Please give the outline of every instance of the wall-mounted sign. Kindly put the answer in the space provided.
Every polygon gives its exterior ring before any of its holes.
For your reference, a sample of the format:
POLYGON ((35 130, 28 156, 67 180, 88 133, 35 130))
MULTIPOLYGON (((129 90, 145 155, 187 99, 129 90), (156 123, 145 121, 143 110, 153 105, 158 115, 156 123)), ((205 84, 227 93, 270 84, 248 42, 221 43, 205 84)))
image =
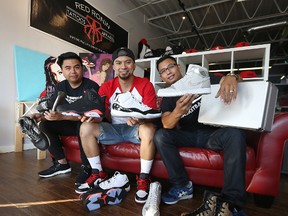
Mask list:
POLYGON ((67 41, 94 53, 111 53, 116 49, 123 46, 128 47, 128 32, 122 28, 89 4, 83 0, 72 1, 70 0, 31 0, 30 26, 67 41))

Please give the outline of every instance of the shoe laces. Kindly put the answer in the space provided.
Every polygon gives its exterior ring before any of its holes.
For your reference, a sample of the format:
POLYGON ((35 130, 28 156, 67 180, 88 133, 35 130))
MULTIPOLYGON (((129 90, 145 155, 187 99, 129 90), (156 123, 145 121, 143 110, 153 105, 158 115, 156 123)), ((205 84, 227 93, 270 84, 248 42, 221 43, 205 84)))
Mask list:
POLYGON ((37 127, 34 127, 33 122, 34 124, 34 120, 29 118, 30 117, 26 117, 22 118, 19 122, 19 123, 22 129, 22 132, 26 134, 29 138, 35 140, 36 142, 42 138, 39 136, 40 132, 37 127))
POLYGON ((150 179, 149 178, 145 179, 143 179, 137 176, 137 190, 149 191, 148 190, 150 182, 150 179))
POLYGON ((200 207, 190 214, 187 214, 187 216, 191 215, 195 215, 200 213, 204 214, 205 213, 209 214, 207 213, 213 212, 213 216, 215 214, 215 210, 216 204, 212 199, 212 197, 209 198, 209 199, 202 203, 202 205, 200 207), (215 205, 213 209, 213 204, 215 205))
POLYGON ((155 186, 154 190, 153 188, 149 188, 151 189, 149 192, 148 200, 146 201, 150 204, 148 205, 151 206, 155 208, 158 208, 159 202, 160 204, 160 200, 159 187, 157 186, 155 186))
POLYGON ((87 178, 86 183, 90 184, 89 185, 93 183, 99 178, 100 178, 100 175, 98 174, 92 173, 88 179, 87 178))
POLYGON ((216 214, 214 215, 219 216, 226 216, 227 211, 231 213, 229 214, 228 212, 228 216, 233 215, 229 208, 229 203, 225 202, 222 202, 218 204, 216 208, 216 214))

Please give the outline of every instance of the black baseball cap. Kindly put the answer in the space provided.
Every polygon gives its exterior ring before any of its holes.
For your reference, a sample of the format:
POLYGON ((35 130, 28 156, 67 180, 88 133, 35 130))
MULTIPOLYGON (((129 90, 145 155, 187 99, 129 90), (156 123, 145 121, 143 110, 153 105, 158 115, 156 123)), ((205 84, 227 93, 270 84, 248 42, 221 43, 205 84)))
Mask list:
POLYGON ((127 56, 133 59, 134 63, 135 61, 135 57, 133 52, 131 51, 133 50, 131 50, 126 47, 121 47, 117 49, 113 52, 112 56, 112 60, 114 63, 114 60, 121 56, 127 56))

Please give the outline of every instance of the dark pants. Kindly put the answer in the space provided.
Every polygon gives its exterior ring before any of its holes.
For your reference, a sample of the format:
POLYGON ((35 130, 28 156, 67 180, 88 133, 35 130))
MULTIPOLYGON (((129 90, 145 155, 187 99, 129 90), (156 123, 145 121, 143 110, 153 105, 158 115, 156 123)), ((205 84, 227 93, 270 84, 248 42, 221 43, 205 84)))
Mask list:
POLYGON ((80 141, 79 134, 79 130, 81 123, 76 121, 43 121, 45 122, 40 122, 39 126, 41 131, 43 131, 48 137, 50 141, 50 147, 48 148, 49 152, 53 155, 54 159, 57 160, 64 159, 65 155, 63 149, 62 143, 59 136, 78 136, 78 140, 80 147, 80 151, 82 163, 87 166, 90 166, 80 141))
POLYGON ((170 182, 176 187, 182 187, 186 185, 189 180, 183 165, 178 149, 178 147, 196 147, 205 148, 217 151, 223 150, 224 154, 224 185, 222 189, 222 194, 226 200, 240 207, 243 206, 245 199, 245 178, 246 154, 245 133, 241 130, 233 128, 220 128, 218 129, 211 128, 207 129, 201 129, 193 131, 188 131, 169 129, 158 129, 154 137, 154 142, 168 171, 170 182))

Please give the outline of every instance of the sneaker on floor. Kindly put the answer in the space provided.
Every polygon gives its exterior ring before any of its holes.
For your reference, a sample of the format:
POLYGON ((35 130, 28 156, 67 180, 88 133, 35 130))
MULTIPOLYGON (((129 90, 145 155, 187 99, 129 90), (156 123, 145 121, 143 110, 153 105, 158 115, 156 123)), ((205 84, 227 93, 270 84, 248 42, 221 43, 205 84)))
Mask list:
POLYGON ((166 88, 160 89, 158 90, 157 95, 159 97, 171 97, 180 96, 184 95, 188 93, 197 94, 207 94, 211 93, 210 83, 210 79, 209 74, 207 69, 198 65, 190 64, 189 65, 187 71, 187 72, 184 77, 183 77, 179 80, 170 86, 166 88))
POLYGON ((144 104, 136 99, 130 92, 124 92, 126 93, 121 93, 116 96, 115 100, 112 105, 111 114, 112 116, 127 117, 133 117, 142 119, 157 118, 161 117, 161 111, 159 110, 153 109, 144 104))
POLYGON ((204 195, 203 202, 201 206, 197 209, 194 211, 190 213, 182 213, 181 216, 203 216, 201 215, 210 216, 214 216, 216 212, 217 199, 219 196, 220 195, 212 192, 206 191, 205 190, 204 195))
POLYGON ((82 184, 76 188, 75 192, 79 194, 82 194, 86 192, 91 188, 93 188, 97 185, 103 181, 107 178, 107 174, 104 171, 92 170, 92 172, 90 176, 86 181, 86 182, 82 184))
POLYGON ((178 201, 186 199, 191 199, 193 196, 193 185, 191 181, 189 181, 189 182, 186 186, 178 188, 174 187, 170 188, 168 192, 164 193, 162 196, 162 201, 166 204, 176 204, 178 201))
POLYGON ((101 182, 97 187, 98 187, 104 190, 114 188, 121 188, 127 191, 128 193, 130 190, 130 185, 129 180, 126 174, 121 174, 120 172, 116 171, 112 177, 106 180, 101 182))
POLYGON ((54 165, 49 168, 38 173, 39 176, 45 178, 51 177, 62 174, 70 173, 71 172, 71 168, 69 164, 70 163, 65 164, 61 164, 56 160, 54 160, 54 165))
POLYGON ((81 116, 92 117, 96 118, 103 117, 105 113, 105 97, 101 97, 94 89, 90 89, 88 90, 87 90, 82 98, 70 104, 67 104, 59 105, 56 110, 64 115, 69 116, 81 116))
POLYGON ((146 202, 142 210, 142 216, 160 216, 159 206, 161 201, 161 184, 158 182, 154 182, 150 184, 149 194, 146 202))
POLYGON ((224 201, 220 199, 218 199, 217 202, 217 204, 215 216, 246 216, 246 215, 242 209, 238 209, 234 206, 228 202, 224 201))
POLYGON ((82 184, 86 182, 86 180, 90 177, 92 170, 90 167, 86 166, 83 164, 81 164, 81 165, 78 176, 76 178, 75 183, 76 187, 78 187, 82 184))
POLYGON ((148 175, 146 174, 140 174, 140 176, 136 176, 137 185, 137 189, 135 197, 135 202, 141 204, 145 203, 148 197, 149 193, 149 186, 151 182, 151 181, 148 175))
POLYGON ((93 211, 98 209, 102 207, 107 204, 110 205, 115 205, 121 203, 125 198, 127 194, 127 191, 123 188, 116 188, 104 189, 104 190, 98 187, 91 189, 85 193, 80 196, 81 201, 82 199, 83 204, 89 211, 93 211))
POLYGON ((50 145, 49 139, 48 138, 44 133, 40 131, 39 127, 35 120, 27 116, 23 116, 19 118, 18 122, 20 126, 22 133, 23 133, 28 136, 28 137, 34 145, 37 148, 41 150, 46 150, 50 145))

